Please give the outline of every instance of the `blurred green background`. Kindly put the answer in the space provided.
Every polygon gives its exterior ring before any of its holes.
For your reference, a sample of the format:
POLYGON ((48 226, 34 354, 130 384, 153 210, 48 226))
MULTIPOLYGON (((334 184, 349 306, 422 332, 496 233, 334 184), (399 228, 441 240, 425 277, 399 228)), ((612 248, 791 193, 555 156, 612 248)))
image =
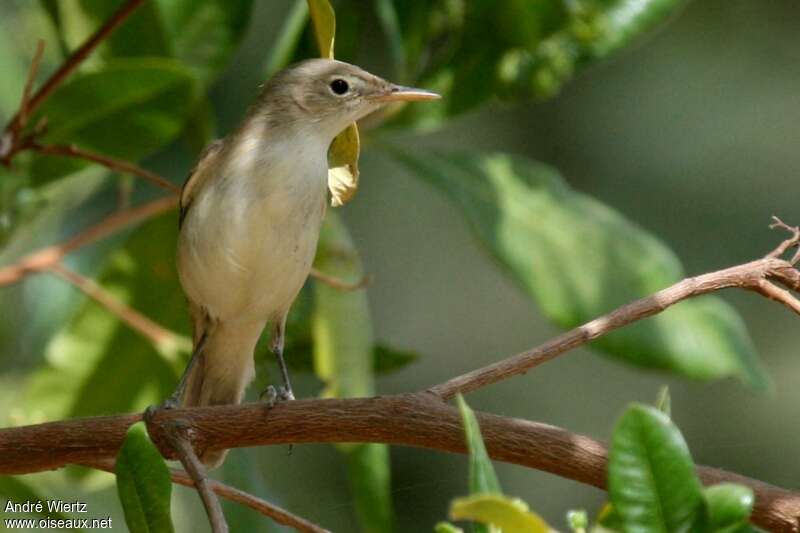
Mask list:
MULTIPOLYGON (((800 135, 800 9, 794 1, 705 0, 688 3, 664 25, 627 49, 580 72, 555 98, 542 102, 524 98, 505 103, 493 101, 454 119, 432 133, 404 131, 392 141, 411 148, 430 146, 523 154, 558 168, 571 186, 604 202, 659 237, 677 253, 689 273, 700 273, 751 260, 772 249, 783 236, 766 228, 772 214, 800 224, 800 135)), ((415 363, 377 380, 378 393, 414 391, 540 343, 560 332, 542 317, 534 304, 476 242, 461 213, 436 190, 414 178, 367 138, 362 150, 362 181, 355 200, 340 210, 373 281, 367 291, 377 340, 420 355, 415 363)), ((605 439, 628 401, 653 401, 660 384, 671 385, 674 419, 685 435, 696 462, 723 468, 789 488, 800 489, 800 387, 800 328, 796 317, 780 306, 753 295, 730 291, 723 295, 744 317, 773 386, 767 393, 756 393, 734 380, 705 383, 628 367, 589 350, 577 350, 524 375, 479 391, 467 398, 474 409, 546 422, 605 439)), ((0 420, 5 425, 43 420, 58 409, 47 405, 48 391, 70 375, 62 373, 40 381, 33 397, 30 376, 41 367, 47 345, 81 300, 70 286, 41 274, 0 290, 0 420)), ((301 445, 288 455, 285 447, 233 451, 220 476, 243 489, 253 491, 335 531, 358 531, 344 465, 333 446, 301 445)), ((435 522, 445 517, 450 499, 466 492, 466 458, 423 450, 392 448, 392 492, 399 531, 430 531, 435 522)), ((243 42, 210 89, 219 134, 227 133, 239 121, 263 80, 266 57, 294 2, 257 0, 243 42)), ((15 108, 37 38, 49 39, 43 70, 47 72, 59 61, 52 31, 36 2, 7 0, 0 5, 0 102, 3 110, 15 108)), ((568 508, 598 509, 605 493, 554 476, 510 465, 497 465, 505 493, 521 497, 558 528, 568 508)), ((110 186, 71 187, 72 201, 82 207, 31 225, 24 243, 8 238, 0 267, 26 252, 56 241, 110 211, 119 192, 110 186), (83 195, 93 195, 91 204, 80 203, 83 195)), ((122 518, 110 475, 82 475, 75 470, 24 477, 44 495, 86 499, 93 514, 122 518)), ((0 170, 3 230, 16 231, 15 220, 32 220, 43 199, 20 184, 13 170, 0 170)), ((178 141, 142 163, 179 184, 191 165, 194 153, 187 142, 178 141)), ((388 48, 377 30, 367 32, 357 54, 340 56, 381 76, 392 77, 388 48)), ((179 531, 207 527, 195 493, 176 487, 175 513, 179 531)), ((99 259, 122 241, 111 239, 71 256, 67 264, 90 277, 100 271, 99 259)), ((229 511, 232 531, 278 531, 248 511, 229 511)), ((178 294, 160 294, 155 286, 149 300, 170 302, 172 328, 187 329, 178 294)), ((320 382, 310 374, 294 373, 300 397, 319 394, 320 382)), ((262 364, 250 395, 277 377, 272 366, 262 364)), ((167 383, 140 392, 136 405, 146 405, 172 385, 167 383)), ((140 378, 121 353, 117 375, 122 382, 140 378)), ((139 186, 133 196, 139 200, 159 193, 139 186)), ((350 5, 336 9, 341 24, 350 16, 350 5)), ((117 412, 111 404, 93 407, 99 412, 117 412)), ((171 266, 171 255, 160 259, 171 266)))

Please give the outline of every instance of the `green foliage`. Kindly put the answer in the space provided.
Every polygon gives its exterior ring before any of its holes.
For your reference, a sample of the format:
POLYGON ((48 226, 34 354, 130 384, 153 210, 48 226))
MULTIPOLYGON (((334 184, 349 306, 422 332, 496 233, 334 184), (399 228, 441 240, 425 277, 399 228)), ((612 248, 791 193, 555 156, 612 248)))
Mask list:
POLYGON ((472 409, 468 406, 463 397, 459 394, 456 399, 462 418, 470 461, 469 474, 469 489, 471 494, 501 494, 501 488, 492 464, 485 447, 480 430, 479 424, 472 409))
MULTIPOLYGON (((314 363, 317 376, 325 383, 323 397, 361 397, 374 395, 374 354, 371 319, 365 290, 344 291, 317 282, 314 286, 314 300, 311 320, 312 328, 314 363)), ((365 531, 378 533, 392 531, 391 485, 388 448, 380 444, 340 445, 347 458, 348 470, 359 516, 365 531)), ((315 264, 321 271, 340 279, 357 280, 364 276, 359 256, 347 229, 335 213, 328 212, 321 234, 315 264)))
MULTIPOLYGON (((586 195, 570 189, 554 169, 521 157, 503 154, 469 155, 461 153, 445 154, 430 151, 411 153, 395 151, 397 158, 417 176, 439 189, 462 210, 481 241, 521 286, 536 300, 544 314, 560 326, 567 328, 578 326, 617 307, 666 287, 684 277, 679 261, 659 240, 611 209, 586 195)), ((598 339, 592 345, 627 362, 640 366, 671 370, 693 378, 703 379, 736 376, 755 388, 764 388, 766 378, 757 363, 753 345, 741 320, 734 310, 718 298, 707 297, 681 304, 655 316, 598 339)))
MULTIPOLYGON (((456 399, 462 419, 469 457, 469 484, 470 496, 453 500, 450 509, 450 518, 454 520, 470 520, 476 523, 473 528, 474 533, 545 533, 551 530, 549 526, 521 500, 504 496, 498 479, 485 447, 477 418, 460 393, 456 399)), ((437 531, 441 530, 446 532, 450 524, 440 523, 437 527, 437 531)))
MULTIPOLYGON (((87 416, 127 411, 157 402, 167 396, 174 387, 177 374, 191 349, 189 340, 164 330, 158 344, 154 345, 95 302, 89 299, 51 342, 47 350, 48 365, 34 374, 27 392, 29 403, 53 418, 87 416)), ((185 302, 179 296, 166 298, 162 295, 180 295, 180 290, 172 257, 176 242, 175 213, 168 213, 145 224, 135 232, 124 246, 112 254, 98 282, 120 301, 157 323, 175 330, 186 330, 187 323, 185 302)))
POLYGON ((568 525, 574 533, 584 533, 587 529, 589 525, 589 521, 588 516, 585 510, 569 510, 566 516, 568 525))
POLYGON ((612 507, 601 512, 600 523, 607 529, 644 533, 689 531, 706 533, 734 531, 746 526, 753 506, 752 489, 736 484, 722 484, 703 489, 697 477, 690 453, 680 432, 664 413, 652 407, 635 404, 628 408, 615 428, 609 453, 608 486, 612 507))
MULTIPOLYGON (((373 56, 377 24, 392 64, 392 79, 442 92, 444 98, 435 104, 391 108, 386 118, 390 127, 434 128, 493 99, 553 98, 574 75, 629 46, 677 12, 684 0, 510 0, 503 2, 452 0, 376 0, 371 3, 339 0, 339 29, 328 0, 297 0, 271 49, 262 50, 269 74, 293 60, 315 55, 315 39, 325 57, 332 57, 335 35, 338 56, 348 59, 373 56)), ((91 276, 113 297, 164 328, 154 340, 143 337, 93 301, 48 278, 3 291, 2 309, 22 309, 0 323, 6 349, 31 338, 47 344, 45 362, 10 349, 2 365, 17 364, 27 384, 22 410, 27 418, 59 418, 129 411, 157 401, 170 392, 189 351, 186 310, 173 265, 176 231, 175 216, 171 213, 70 257, 70 267, 91 276)), ((556 325, 573 327, 684 277, 679 261, 659 240, 601 203, 568 187, 555 170, 517 156, 422 152, 398 156, 421 179, 436 186, 463 211, 483 244, 556 325)), ((31 117, 30 126, 47 119, 43 143, 71 144, 131 162, 162 153, 182 134, 196 150, 213 136, 216 112, 205 94, 232 58, 246 32, 253 0, 151 0, 143 4, 31 117)), ((753 492, 736 484, 701 487, 685 442, 670 420, 670 398, 665 388, 655 409, 637 405, 628 410, 614 431, 609 468, 610 501, 598 521, 609 530, 643 532, 658 531, 747 532, 753 492)), ((685 303, 595 342, 594 346, 626 362, 703 379, 735 376, 758 388, 766 382, 740 317, 719 299, 710 297, 685 303)), ((374 375, 403 368, 418 356, 376 344, 365 290, 345 292, 315 282, 305 289, 289 323, 289 362, 294 368, 315 369, 329 397, 368 396, 375 393, 374 375)), ((110 172, 74 172, 87 162, 39 155, 19 158, 12 170, 0 169, 0 266, 29 251, 73 235, 100 213, 108 213, 118 200, 104 184, 110 172)), ((118 458, 118 489, 130 531, 171 531, 169 474, 141 424, 132 427, 118 458)), ((453 501, 452 518, 479 521, 475 530, 548 531, 548 526, 521 501, 503 496, 473 412, 459 396, 470 458, 469 497, 453 501)), ((340 445, 363 530, 384 533, 392 529, 391 479, 387 446, 340 445)), ((76 49, 123 2, 103 0, 42 1, 32 5, 51 21, 63 54, 76 49)), ((321 239, 316 266, 329 275, 352 281, 364 276, 358 253, 344 224, 330 212, 321 239)), ((17 107, 26 64, 11 52, 17 38, 0 31, 0 115, 9 116, 17 107)), ((355 128, 331 151, 333 166, 347 168, 347 200, 356 186, 358 146, 355 128)), ((0 493, 16 500, 39 499, 39 492, 18 478, 0 478, 0 493)), ((229 460, 225 474, 263 494, 262 478, 249 479, 229 460)), ((248 514, 228 511, 233 530, 255 531, 248 514)), ((586 529, 586 516, 571 515, 570 526, 576 532, 586 529)), ((443 522, 435 530, 454 533, 462 530, 443 522)))
MULTIPOLYGON (((69 520, 71 517, 58 511, 49 511, 46 502, 48 499, 39 494, 36 489, 29 484, 20 476, 15 477, 9 476, 0 476, 0 496, 9 501, 16 503, 33 502, 31 503, 41 502, 44 507, 42 511, 37 513, 39 516, 49 518, 56 520, 69 520)), ((3 515, 4 518, 8 518, 12 515, 4 510, 3 515)), ((82 529, 76 528, 71 531, 83 531, 82 529)))
POLYGON ((658 396, 655 405, 658 410, 664 413, 667 417, 671 417, 671 398, 669 390, 669 387, 665 385, 660 388, 658 396))
POLYGON ((127 526, 132 533, 168 533, 174 531, 170 513, 170 503, 172 484, 169 472, 163 458, 148 437, 144 422, 138 422, 129 429, 116 461, 116 471, 118 495, 124 511, 127 526))
POLYGON ((478 494, 471 496, 456 499, 451 503, 450 516, 452 520, 469 520, 488 524, 492 524, 504 533, 546 533, 551 530, 544 521, 537 515, 529 510, 528 505, 518 499, 496 494, 478 494))
POLYGON ((664 414, 654 408, 642 405, 633 405, 627 410, 615 428, 609 453, 608 484, 610 498, 614 508, 621 518, 624 530, 632 533, 657 531, 670 532, 688 531, 698 516, 702 503, 702 492, 688 448, 679 431, 664 414))
MULTIPOLYGON (((419 0, 401 0, 396 2, 408 61, 407 71, 416 73, 423 85, 433 88, 444 95, 437 112, 431 113, 429 107, 409 106, 395 123, 399 125, 414 125, 427 128, 439 126, 445 118, 473 109, 496 95, 506 99, 525 97, 544 99, 553 97, 580 71, 631 43, 666 20, 684 4, 684 0, 547 0, 536 2, 521 0, 504 2, 501 9, 496 3, 483 0, 469 2, 459 1, 434 3, 426 13, 419 0)), ((393 49, 397 39, 393 26, 384 21, 386 17, 379 2, 378 14, 385 30, 387 41, 393 49)))
POLYGON ((725 483, 704 488, 704 497, 707 508, 707 520, 706 527, 707 531, 731 532, 746 524, 749 517, 752 512, 754 501, 754 495, 750 488, 735 484, 725 483))
MULTIPOLYGON (((224 67, 244 35, 254 0, 154 0, 146 2, 136 10, 122 26, 116 30, 104 44, 101 54, 104 59, 123 57, 170 57, 189 67, 206 83, 211 82, 224 67)), ((113 2, 106 0, 80 0, 72 2, 60 2, 56 5, 49 5, 47 11, 70 48, 76 48, 120 6, 122 2, 113 2)))
MULTIPOLYGON (((175 60, 160 58, 114 59, 98 71, 79 76, 61 86, 31 119, 32 124, 45 117, 49 126, 41 141, 45 143, 69 143, 120 159, 137 160, 154 152, 178 136, 183 129, 184 122, 199 98, 198 87, 191 70, 175 60)), ((37 159, 30 173, 37 184, 57 178, 75 169, 78 164, 74 160, 67 163, 61 157, 44 156, 37 159)))

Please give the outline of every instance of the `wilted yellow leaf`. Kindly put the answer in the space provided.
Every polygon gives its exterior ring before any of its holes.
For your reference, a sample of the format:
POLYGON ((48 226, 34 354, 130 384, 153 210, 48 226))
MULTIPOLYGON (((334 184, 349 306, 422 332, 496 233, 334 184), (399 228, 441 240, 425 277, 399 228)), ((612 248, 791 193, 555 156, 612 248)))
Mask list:
POLYGON ((357 189, 359 176, 358 163, 360 143, 357 125, 353 123, 334 139, 329 150, 328 159, 329 163, 328 186, 331 193, 331 205, 337 208, 352 199, 357 189))
MULTIPOLYGON (((359 173, 358 164, 360 149, 360 144, 357 126, 353 123, 335 138, 330 147, 328 155, 329 166, 328 177, 328 186, 331 193, 331 204, 335 207, 342 206, 352 198, 357 190, 359 173)), ((309 9, 316 39, 322 57, 333 59, 336 23, 334 10, 328 0, 308 0, 309 9)))
POLYGON ((329 0, 308 0, 309 10, 318 46, 320 50, 321 57, 333 59, 334 55, 334 46, 336 23, 334 10, 329 0))
POLYGON ((501 529, 505 533, 547 533, 552 530, 545 521, 537 514, 529 510, 528 506, 521 500, 500 495, 486 493, 456 499, 452 502, 450 510, 450 518, 454 520, 469 520, 493 525, 501 529))

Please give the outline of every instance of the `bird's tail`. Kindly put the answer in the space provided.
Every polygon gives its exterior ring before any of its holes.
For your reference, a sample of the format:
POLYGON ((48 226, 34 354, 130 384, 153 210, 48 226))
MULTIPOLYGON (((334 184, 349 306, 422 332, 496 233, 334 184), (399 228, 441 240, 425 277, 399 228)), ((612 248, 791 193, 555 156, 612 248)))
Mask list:
MULTIPOLYGON (((181 400, 181 406, 186 407, 233 404, 241 403, 246 388, 254 376, 253 352, 265 323, 241 322, 230 323, 218 322, 205 333, 206 337, 204 341, 198 340, 194 350, 201 349, 198 358, 187 377, 186 384, 181 400)), ((221 465, 228 450, 208 450, 201 453, 199 458, 209 469, 221 465)))

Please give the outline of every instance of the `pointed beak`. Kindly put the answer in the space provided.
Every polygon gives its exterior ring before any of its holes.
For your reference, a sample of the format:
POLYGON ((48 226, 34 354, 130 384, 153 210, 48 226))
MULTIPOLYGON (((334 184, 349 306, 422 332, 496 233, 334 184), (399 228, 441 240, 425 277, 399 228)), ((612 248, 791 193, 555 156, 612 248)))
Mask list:
POLYGON ((441 99, 440 95, 436 93, 422 89, 415 88, 396 85, 391 85, 389 91, 375 96, 374 100, 381 102, 414 101, 423 101, 441 99))

